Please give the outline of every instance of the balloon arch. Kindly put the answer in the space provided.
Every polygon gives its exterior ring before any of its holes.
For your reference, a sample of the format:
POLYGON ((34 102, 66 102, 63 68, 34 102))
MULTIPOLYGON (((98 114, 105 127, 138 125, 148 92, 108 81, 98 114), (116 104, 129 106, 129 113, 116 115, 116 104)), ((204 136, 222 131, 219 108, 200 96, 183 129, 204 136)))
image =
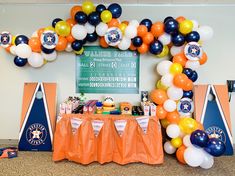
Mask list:
POLYGON ((181 163, 194 167, 201 167, 207 169, 212 168, 214 161, 213 156, 219 156, 223 154, 225 150, 225 144, 218 139, 209 137, 205 132, 202 125, 192 118, 193 108, 192 97, 193 99, 193 82, 197 81, 198 75, 195 69, 207 62, 207 56, 201 46, 202 42, 209 40, 213 35, 213 30, 208 26, 199 26, 198 22, 194 20, 189 20, 182 16, 175 18, 169 16, 165 18, 163 22, 157 22, 153 23, 150 19, 143 19, 140 23, 136 20, 128 21, 120 21, 119 18, 122 13, 122 9, 120 5, 116 3, 111 4, 107 7, 101 3, 95 7, 93 3, 86 1, 80 6, 76 6, 72 7, 70 13, 71 17, 65 21, 59 18, 54 19, 51 26, 37 30, 30 38, 24 35, 12 36, 9 32, 5 31, 1 33, 0 38, 1 46, 16 57, 14 59, 15 66, 22 67, 28 64, 33 67, 42 67, 45 63, 50 62, 56 59, 58 51, 62 51, 73 52, 79 55, 84 51, 83 47, 86 42, 94 42, 99 39, 100 46, 106 48, 111 46, 119 48, 121 50, 135 50, 141 54, 148 52, 160 58, 169 55, 173 59, 161 61, 156 67, 157 71, 162 77, 156 84, 156 88, 151 92, 150 96, 153 102, 157 104, 157 117, 160 119, 162 127, 166 129, 167 140, 164 144, 165 153, 172 154, 176 153, 177 160, 181 163), (182 108, 176 108, 180 101, 182 108))

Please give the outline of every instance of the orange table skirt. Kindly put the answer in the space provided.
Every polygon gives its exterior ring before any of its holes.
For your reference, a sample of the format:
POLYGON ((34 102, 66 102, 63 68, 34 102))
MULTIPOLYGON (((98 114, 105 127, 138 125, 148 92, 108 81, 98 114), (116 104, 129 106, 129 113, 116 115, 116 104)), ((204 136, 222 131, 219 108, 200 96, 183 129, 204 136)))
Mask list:
POLYGON ((65 159, 83 164, 87 164, 96 161, 100 163, 115 162, 121 165, 134 162, 140 162, 148 164, 162 164, 164 156, 162 146, 162 136, 160 123, 156 117, 149 117, 149 121, 146 135, 137 122, 136 117, 119 115, 98 115, 68 114, 70 115, 65 114, 59 122, 57 123, 54 138, 54 144, 53 161, 59 161, 65 159), (117 132, 114 123, 115 120, 126 120, 126 127, 121 137, 117 132), (104 123, 102 128, 97 137, 94 134, 92 124, 92 120, 102 120, 104 123), (83 119, 82 123, 76 132, 72 132, 71 119, 73 118, 83 119))

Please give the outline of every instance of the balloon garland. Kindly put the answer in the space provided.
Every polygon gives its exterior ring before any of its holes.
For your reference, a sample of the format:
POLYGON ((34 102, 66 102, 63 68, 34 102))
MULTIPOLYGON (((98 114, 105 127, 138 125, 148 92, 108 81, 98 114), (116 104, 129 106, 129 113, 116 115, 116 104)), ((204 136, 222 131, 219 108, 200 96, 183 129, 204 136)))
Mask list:
POLYGON ((172 154, 176 153, 176 157, 179 162, 194 167, 200 166, 205 169, 212 168, 214 161, 213 156, 217 157, 222 155, 225 150, 225 144, 218 139, 209 137, 203 129, 202 124, 191 118, 193 111, 193 106, 192 102, 193 94, 193 82, 197 81, 198 75, 195 69, 207 62, 207 56, 201 47, 201 43, 210 39, 213 35, 213 30, 208 26, 199 26, 198 22, 194 20, 189 20, 181 16, 175 19, 172 17, 166 17, 163 22, 157 22, 153 23, 150 19, 143 19, 140 23, 136 20, 129 21, 120 21, 119 17, 122 15, 122 9, 120 5, 116 3, 110 4, 107 9, 102 3, 95 7, 93 3, 86 1, 80 6, 75 6, 71 8, 70 15, 72 17, 65 21, 59 18, 53 20, 51 26, 35 31, 30 39, 24 35, 13 36, 8 32, 5 31, 1 33, 0 38, 1 46, 15 56, 14 61, 15 65, 19 67, 24 67, 27 63, 31 66, 36 68, 41 66, 56 59, 58 51, 62 51, 73 52, 79 55, 84 51, 83 46, 88 42, 94 42, 99 39, 99 43, 101 47, 106 48, 111 46, 119 48, 121 50, 137 50, 141 55, 148 52, 160 58, 167 56, 169 52, 172 57, 171 61, 167 60, 162 61, 157 65, 156 70, 163 77, 156 83, 156 88, 151 92, 150 97, 153 102, 157 104, 157 116, 161 121, 162 128, 166 128, 167 140, 164 144, 165 153, 172 154))

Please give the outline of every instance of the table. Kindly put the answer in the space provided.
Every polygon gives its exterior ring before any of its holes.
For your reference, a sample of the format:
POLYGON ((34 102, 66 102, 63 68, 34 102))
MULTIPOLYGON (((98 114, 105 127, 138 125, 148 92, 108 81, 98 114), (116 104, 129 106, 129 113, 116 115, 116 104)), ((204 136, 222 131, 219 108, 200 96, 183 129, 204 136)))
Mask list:
POLYGON ((54 144, 53 161, 59 161, 65 159, 83 164, 88 164, 95 161, 100 163, 115 162, 122 165, 134 162, 140 162, 148 164, 162 164, 164 156, 162 146, 162 140, 161 127, 159 121, 156 117, 139 117, 124 115, 116 115, 74 114, 64 114, 57 123, 54 138, 54 144), (146 124, 146 118, 148 122, 146 129, 140 127, 140 125, 146 124), (100 126, 102 126, 101 130, 99 131, 100 126), (117 127, 121 128, 117 131, 117 127), (148 131, 144 132, 143 129, 148 131), (123 132, 123 127, 125 128, 123 132))

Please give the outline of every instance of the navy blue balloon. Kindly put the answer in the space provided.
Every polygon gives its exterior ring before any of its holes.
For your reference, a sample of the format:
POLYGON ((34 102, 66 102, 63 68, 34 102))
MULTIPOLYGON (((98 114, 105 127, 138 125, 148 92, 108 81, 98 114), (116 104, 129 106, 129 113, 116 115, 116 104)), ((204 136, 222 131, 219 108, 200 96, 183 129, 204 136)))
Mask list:
POLYGON ((72 49, 76 51, 80 51, 82 49, 83 45, 83 41, 81 40, 76 40, 72 42, 71 45, 72 49))
POLYGON ((15 56, 14 61, 15 65, 19 67, 22 67, 26 65, 28 61, 27 60, 26 58, 20 58, 19 56, 15 56))
POLYGON ((137 36, 138 37, 134 37, 132 40, 133 45, 136 47, 140 47, 142 45, 143 41, 141 37, 137 36))
POLYGON ((172 36, 172 42, 174 46, 180 46, 184 45, 185 41, 185 37, 181 34, 179 33, 177 34, 172 36))
POLYGON ((194 82, 198 79, 198 75, 196 71, 193 71, 191 76, 188 78, 194 82))
POLYGON ((59 18, 55 18, 52 22, 52 25, 55 29, 56 24, 60 21, 61 21, 63 20, 59 18))
POLYGON ((183 96, 184 98, 188 98, 192 99, 193 97, 193 91, 191 90, 187 91, 183 91, 183 96))
POLYGON ((175 19, 171 16, 169 16, 164 19, 164 23, 166 23, 166 21, 168 21, 170 19, 175 19))
POLYGON ((165 24, 165 32, 169 34, 174 34, 178 32, 179 25, 177 21, 174 19, 170 19, 166 21, 165 24))
POLYGON ((95 42, 98 38, 98 36, 96 32, 89 34, 87 34, 86 39, 86 41, 91 42, 95 42))
POLYGON ((200 39, 200 35, 197 31, 194 31, 190 32, 188 35, 187 33, 186 40, 188 42, 198 42, 200 39))
POLYGON ((155 55, 160 54, 161 53, 163 49, 163 45, 162 44, 160 41, 156 40, 157 41, 152 42, 149 47, 149 52, 155 55))
POLYGON ((42 50, 45 54, 49 54, 53 53, 55 49, 48 49, 42 46, 41 48, 42 50))
POLYGON ((225 147, 224 141, 223 143, 220 139, 216 138, 210 138, 209 141, 204 149, 206 152, 213 156, 218 157, 224 154, 224 153, 226 149, 226 145, 225 147))
POLYGON ((192 76, 193 70, 189 68, 185 68, 184 67, 183 72, 188 78, 192 76))
POLYGON ((105 9, 106 11, 106 8, 103 4, 99 4, 96 8, 96 13, 97 11, 100 15, 105 9))
POLYGON ((111 4, 108 6, 108 10, 112 13, 112 17, 115 18, 119 18, 120 17, 122 13, 122 9, 120 5, 116 3, 112 3, 114 4, 111 4))
POLYGON ((28 44, 28 42, 29 40, 27 36, 23 35, 18 35, 15 39, 15 45, 24 44, 28 44))
POLYGON ((100 18, 100 14, 97 12, 91 12, 93 13, 89 14, 88 19, 88 21, 91 25, 95 26, 99 24, 101 20, 100 18))
POLYGON ((145 25, 148 29, 149 32, 151 30, 152 22, 150 19, 143 19, 140 23, 140 25, 145 25))
POLYGON ((204 131, 200 130, 195 130, 197 131, 192 132, 190 136, 190 140, 192 144, 200 147, 206 147, 207 144, 209 140, 208 134, 204 131))
POLYGON ((80 11, 76 13, 75 16, 76 17, 74 17, 78 24, 84 24, 88 21, 88 17, 87 16, 84 12, 80 11))
POLYGON ((82 41, 82 44, 85 45, 87 41, 85 37, 82 41))

